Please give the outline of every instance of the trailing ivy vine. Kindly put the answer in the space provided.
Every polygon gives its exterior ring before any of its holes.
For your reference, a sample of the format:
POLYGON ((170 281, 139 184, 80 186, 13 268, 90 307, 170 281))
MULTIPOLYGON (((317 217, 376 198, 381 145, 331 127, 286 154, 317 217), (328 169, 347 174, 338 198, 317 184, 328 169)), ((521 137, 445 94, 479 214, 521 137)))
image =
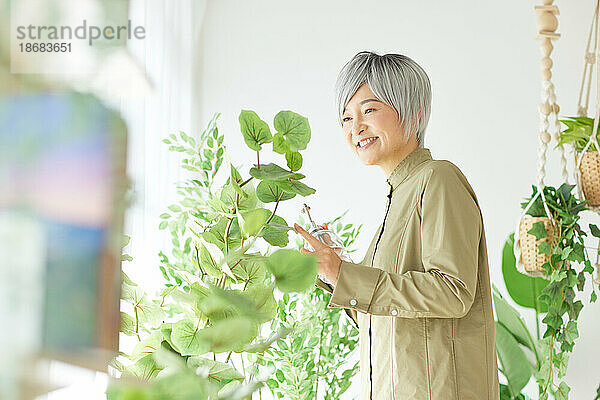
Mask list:
MULTIPOLYGON (((568 365, 569 356, 579 335, 578 328, 578 318, 583 307, 582 301, 576 298, 575 290, 582 292, 587 278, 591 278, 594 269, 585 249, 584 238, 588 235, 581 228, 578 222, 580 217, 579 213, 587 209, 586 205, 587 201, 579 201, 571 192, 575 185, 562 184, 558 189, 546 185, 543 190, 555 224, 555 239, 549 243, 545 241, 538 245, 539 251, 550 256, 550 260, 541 266, 546 271, 549 282, 541 291, 537 299, 547 311, 542 321, 546 328, 539 343, 540 368, 534 375, 539 385, 539 399, 546 400, 551 395, 557 400, 568 399, 570 388, 563 379, 568 365), (576 265, 583 265, 578 270, 576 265)), ((526 213, 535 217, 545 217, 541 196, 538 196, 526 213)), ((543 221, 538 221, 528 232, 539 240, 548 236, 543 221)), ((590 233, 596 238, 600 238, 600 231, 596 225, 589 224, 590 233)), ((533 194, 520 205, 525 207, 537 192, 537 186, 532 186, 533 194)), ((593 287, 589 302, 595 302, 598 296, 593 287)))

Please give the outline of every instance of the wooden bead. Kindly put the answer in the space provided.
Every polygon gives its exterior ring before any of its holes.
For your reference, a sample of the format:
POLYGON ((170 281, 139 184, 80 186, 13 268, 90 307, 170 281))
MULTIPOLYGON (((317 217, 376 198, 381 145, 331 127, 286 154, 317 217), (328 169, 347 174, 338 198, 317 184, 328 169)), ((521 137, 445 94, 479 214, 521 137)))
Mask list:
POLYGON ((554 103, 553 107, 553 111, 557 114, 559 113, 560 109, 561 108, 557 105, 559 104, 554 103))
POLYGON ((543 143, 547 144, 549 143, 551 139, 551 135, 546 131, 544 131, 540 133, 540 139, 543 143))
POLYGON ((549 12, 543 12, 538 15, 538 18, 536 24, 539 31, 554 32, 558 27, 558 21, 555 15, 549 12))
POLYGON ((550 114, 552 110, 551 106, 547 103, 541 103, 539 107, 540 114, 541 113, 545 115, 549 115, 550 114))
POLYGON ((552 74, 550 70, 548 69, 542 71, 542 78, 545 80, 550 80, 552 76, 552 74))
POLYGON ((543 59, 542 57, 540 64, 543 70, 544 69, 549 69, 551 68, 553 64, 551 59, 548 57, 544 57, 543 59))
POLYGON ((541 45, 541 50, 542 56, 547 57, 550 55, 553 49, 553 46, 551 40, 548 38, 544 38, 541 45))

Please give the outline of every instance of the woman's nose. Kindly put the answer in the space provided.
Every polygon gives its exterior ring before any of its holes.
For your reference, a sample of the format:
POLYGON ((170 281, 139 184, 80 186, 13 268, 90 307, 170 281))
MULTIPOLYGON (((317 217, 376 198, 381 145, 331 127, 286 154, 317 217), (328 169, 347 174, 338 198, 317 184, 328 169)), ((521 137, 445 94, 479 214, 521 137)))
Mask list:
POLYGON ((358 136, 361 132, 365 130, 365 127, 362 121, 360 120, 354 120, 353 123, 352 130, 351 130, 353 135, 356 136, 358 136))

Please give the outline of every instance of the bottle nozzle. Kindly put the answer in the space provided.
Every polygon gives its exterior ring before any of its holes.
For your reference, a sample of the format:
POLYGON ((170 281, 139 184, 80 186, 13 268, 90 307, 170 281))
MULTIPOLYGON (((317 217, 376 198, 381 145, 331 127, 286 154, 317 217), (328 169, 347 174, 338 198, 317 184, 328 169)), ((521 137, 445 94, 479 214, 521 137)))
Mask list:
POLYGON ((316 223, 313 220, 309 212, 310 208, 306 203, 303 203, 303 205, 302 212, 306 214, 307 214, 309 220, 313 227, 313 228, 317 229, 318 227, 316 223))

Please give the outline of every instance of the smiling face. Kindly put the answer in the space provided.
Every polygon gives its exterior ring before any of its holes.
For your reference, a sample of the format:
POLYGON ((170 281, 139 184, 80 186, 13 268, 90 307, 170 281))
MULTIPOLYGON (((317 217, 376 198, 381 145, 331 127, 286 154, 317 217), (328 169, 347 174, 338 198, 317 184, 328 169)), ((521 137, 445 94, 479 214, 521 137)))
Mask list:
POLYGON ((398 118, 398 114, 394 108, 378 100, 365 82, 350 99, 342 116, 342 127, 345 140, 352 150, 365 165, 379 165, 388 177, 401 160, 417 148, 416 135, 412 135, 407 142, 404 137, 404 130, 398 118), (362 139, 373 138, 366 142, 362 139))

